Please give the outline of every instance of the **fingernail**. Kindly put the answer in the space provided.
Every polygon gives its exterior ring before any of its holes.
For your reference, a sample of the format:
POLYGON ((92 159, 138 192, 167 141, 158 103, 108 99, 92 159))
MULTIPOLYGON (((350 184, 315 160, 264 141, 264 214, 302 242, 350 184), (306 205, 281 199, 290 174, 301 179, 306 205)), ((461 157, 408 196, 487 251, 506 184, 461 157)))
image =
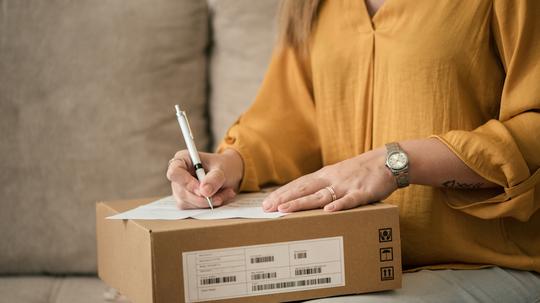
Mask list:
POLYGON ((203 186, 203 191, 208 194, 211 194, 213 191, 213 187, 209 184, 207 184, 203 186))
POLYGON ((323 208, 327 211, 331 211, 335 209, 335 205, 334 204, 330 204, 324 207, 326 208, 323 208))
POLYGON ((195 194, 199 196, 201 196, 200 190, 197 188, 195 188, 194 191, 195 194))
POLYGON ((266 201, 263 201, 262 205, 264 210, 266 210, 270 208, 271 207, 271 203, 269 201, 265 200, 266 201))

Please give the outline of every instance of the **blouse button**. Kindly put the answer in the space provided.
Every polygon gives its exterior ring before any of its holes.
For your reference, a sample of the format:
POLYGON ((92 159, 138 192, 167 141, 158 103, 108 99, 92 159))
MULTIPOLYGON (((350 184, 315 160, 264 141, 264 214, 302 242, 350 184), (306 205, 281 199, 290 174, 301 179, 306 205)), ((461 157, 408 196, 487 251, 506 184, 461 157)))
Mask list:
POLYGON ((225 142, 228 144, 234 144, 236 142, 236 138, 229 136, 228 135, 225 139, 225 142))

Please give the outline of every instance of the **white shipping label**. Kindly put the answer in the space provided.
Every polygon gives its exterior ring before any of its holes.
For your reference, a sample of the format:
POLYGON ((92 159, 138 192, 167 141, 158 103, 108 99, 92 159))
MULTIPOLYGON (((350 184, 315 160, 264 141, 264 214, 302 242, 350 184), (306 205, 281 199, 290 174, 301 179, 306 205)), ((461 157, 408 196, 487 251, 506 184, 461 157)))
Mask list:
POLYGON ((343 237, 325 238, 229 248, 187 252, 182 253, 185 302, 195 302, 296 291, 320 288, 336 287, 345 285, 345 279, 343 245, 343 237))

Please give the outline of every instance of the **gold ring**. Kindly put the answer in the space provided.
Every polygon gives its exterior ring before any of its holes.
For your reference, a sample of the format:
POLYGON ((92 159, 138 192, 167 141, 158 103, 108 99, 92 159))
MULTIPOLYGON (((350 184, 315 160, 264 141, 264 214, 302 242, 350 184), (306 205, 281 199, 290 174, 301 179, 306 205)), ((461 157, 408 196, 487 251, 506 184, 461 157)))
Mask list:
POLYGON ((332 186, 328 186, 324 189, 327 189, 331 194, 332 200, 331 202, 335 201, 336 199, 337 201, 337 196, 332 186))

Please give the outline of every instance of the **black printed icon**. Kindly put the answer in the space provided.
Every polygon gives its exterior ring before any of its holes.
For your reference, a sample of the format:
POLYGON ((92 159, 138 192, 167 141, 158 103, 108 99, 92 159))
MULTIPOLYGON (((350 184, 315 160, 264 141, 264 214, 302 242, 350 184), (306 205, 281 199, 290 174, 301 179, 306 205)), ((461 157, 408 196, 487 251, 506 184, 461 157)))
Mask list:
POLYGON ((394 280, 394 270, 393 266, 389 266, 391 267, 381 267, 380 272, 381 270, 381 281, 392 280, 394 280))
POLYGON ((379 242, 391 242, 392 240, 392 229, 390 228, 382 228, 384 229, 379 229, 379 242))
POLYGON ((393 248, 391 247, 387 247, 383 248, 380 248, 380 261, 383 262, 389 261, 393 261, 393 248))

